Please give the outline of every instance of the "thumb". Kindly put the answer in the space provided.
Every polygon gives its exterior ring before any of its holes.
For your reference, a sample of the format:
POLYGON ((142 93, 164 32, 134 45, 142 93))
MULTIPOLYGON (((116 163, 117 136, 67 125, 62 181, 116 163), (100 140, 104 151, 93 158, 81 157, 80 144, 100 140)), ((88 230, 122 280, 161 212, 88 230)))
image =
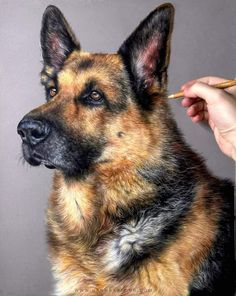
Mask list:
POLYGON ((207 103, 208 104, 214 104, 218 101, 219 101, 222 96, 224 95, 224 91, 220 89, 218 89, 208 85, 208 84, 200 82, 196 82, 192 85, 188 86, 184 89, 184 95, 185 97, 194 98, 199 98, 204 99, 207 103))

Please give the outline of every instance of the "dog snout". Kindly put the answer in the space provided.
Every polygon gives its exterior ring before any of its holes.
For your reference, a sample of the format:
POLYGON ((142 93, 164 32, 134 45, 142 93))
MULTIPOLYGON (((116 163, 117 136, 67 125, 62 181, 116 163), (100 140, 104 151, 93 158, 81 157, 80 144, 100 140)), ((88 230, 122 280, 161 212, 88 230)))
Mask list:
POLYGON ((50 127, 48 123, 33 119, 34 118, 23 118, 19 124, 18 123, 17 131, 21 138, 24 143, 32 145, 36 145, 42 142, 47 138, 50 133, 50 127))

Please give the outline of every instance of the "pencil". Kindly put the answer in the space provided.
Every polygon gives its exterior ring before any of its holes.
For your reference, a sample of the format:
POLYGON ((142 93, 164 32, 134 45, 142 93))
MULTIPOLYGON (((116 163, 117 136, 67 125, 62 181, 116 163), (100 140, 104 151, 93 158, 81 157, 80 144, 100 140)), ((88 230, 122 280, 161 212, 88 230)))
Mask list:
MULTIPOLYGON (((229 80, 222 83, 214 84, 216 85, 210 85, 212 86, 219 89, 223 89, 231 87, 236 85, 236 79, 232 79, 234 80, 229 80)), ((184 92, 183 91, 179 91, 179 92, 172 94, 167 97, 170 99, 176 99, 184 96, 184 92)))

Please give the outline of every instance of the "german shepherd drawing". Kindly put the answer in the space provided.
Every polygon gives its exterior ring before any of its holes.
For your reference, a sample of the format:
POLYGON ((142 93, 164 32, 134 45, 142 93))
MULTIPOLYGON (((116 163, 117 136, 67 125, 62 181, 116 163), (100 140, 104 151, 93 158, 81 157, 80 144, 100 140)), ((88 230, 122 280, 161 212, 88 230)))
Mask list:
POLYGON ((131 295, 167 296, 233 295, 233 244, 232 237, 233 214, 232 210, 233 188, 230 182, 217 179, 209 173, 202 159, 189 148, 178 129, 167 104, 167 71, 170 55, 170 42, 173 25, 174 9, 171 4, 163 4, 148 15, 115 54, 91 54, 83 51, 62 14, 55 6, 48 6, 42 19, 41 42, 44 67, 41 73, 41 81, 46 91, 46 103, 26 115, 18 125, 18 132, 21 136, 24 157, 29 164, 36 166, 41 164, 55 170, 53 190, 49 200, 47 215, 49 252, 56 283, 55 296, 88 296, 131 295))

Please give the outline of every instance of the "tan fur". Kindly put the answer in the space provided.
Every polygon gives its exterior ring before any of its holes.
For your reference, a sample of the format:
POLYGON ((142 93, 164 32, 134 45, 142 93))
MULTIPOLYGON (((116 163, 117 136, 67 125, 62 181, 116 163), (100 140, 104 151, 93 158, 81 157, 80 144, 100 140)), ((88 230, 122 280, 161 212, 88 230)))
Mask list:
MULTIPOLYGON (((133 288, 134 294, 139 291, 147 291, 143 295, 158 296, 169 296, 188 295, 188 286, 192 276, 201 264, 202 260, 207 257, 215 234, 218 208, 220 204, 215 206, 216 215, 213 217, 208 215, 204 209, 204 198, 206 191, 205 186, 201 186, 193 207, 176 241, 170 245, 160 257, 149 259, 130 277, 118 283, 102 272, 103 268, 101 260, 92 253, 91 245, 87 245, 88 236, 83 240, 71 243, 67 242, 67 246, 58 249, 52 256, 54 263, 54 271, 61 276, 64 274, 65 288, 61 282, 59 288, 65 292, 57 295, 64 295, 66 290, 71 286, 71 295, 133 295, 133 294, 120 292, 120 287, 127 289, 133 288), (77 294, 73 294, 74 289, 81 291, 77 294), (78 256, 79 260, 74 259, 78 256)), ((88 182, 84 182, 65 189, 65 184, 60 191, 59 197, 57 197, 57 211, 61 211, 61 216, 65 218, 65 224, 67 228, 67 234, 75 235, 79 232, 83 233, 86 227, 83 223, 90 220, 96 219, 97 224, 101 237, 110 227, 109 222, 105 223, 101 214, 94 206, 96 202, 96 198, 91 192, 91 188, 88 182), (75 201, 79 204, 80 210, 78 210, 75 201), (86 215, 86 219, 81 218, 86 215)), ((106 208, 110 211, 116 211, 111 207, 116 205, 115 199, 116 195, 110 192, 108 187, 103 189, 109 197, 114 196, 114 201, 105 199, 106 208)), ((114 180, 110 180, 112 185, 119 190, 116 183, 116 179, 125 180, 126 184, 119 184, 126 189, 129 181, 124 177, 122 173, 117 172, 114 180)), ((90 244, 94 243, 98 251, 101 246, 96 246, 96 240, 89 236, 90 244)), ((61 236, 61 231, 59 237, 63 241, 68 238, 61 236)), ((129 183, 135 186, 133 180, 129 183)), ((51 203, 55 197, 52 195, 51 203)), ((53 204, 53 209, 55 212, 55 204, 53 204)), ((49 211, 49 223, 50 221, 50 209, 49 211)), ((61 189, 62 184, 58 184, 61 189)))
POLYGON ((227 224, 230 219, 229 203, 224 204, 222 194, 230 195, 231 185, 226 181, 218 185, 218 180, 208 172, 201 158, 187 146, 178 129, 167 104, 167 71, 170 55, 170 39, 173 27, 174 7, 168 2, 152 12, 123 44, 117 54, 93 54, 82 51, 60 10, 52 5, 47 8, 42 21, 41 39, 44 67, 41 73, 41 81, 45 88, 47 102, 26 115, 18 125, 18 132, 21 137, 24 157, 33 166, 43 165, 56 170, 47 212, 47 235, 49 247, 49 254, 56 283, 54 296, 188 296, 196 291, 212 296, 211 289, 218 292, 218 284, 231 291, 231 279, 230 228, 227 224), (224 258, 219 258, 229 251, 224 258))
MULTIPOLYGON (((59 106, 58 113, 64 122, 69 122, 70 126, 74 131, 81 130, 83 134, 95 135, 100 133, 99 129, 102 125, 109 143, 93 168, 93 172, 86 180, 66 183, 60 173, 55 174, 54 190, 50 200, 48 215, 48 223, 51 234, 51 250, 50 254, 56 279, 58 278, 57 295, 87 295, 92 296, 105 295, 135 295, 141 291, 142 295, 159 296, 188 296, 188 286, 192 275, 198 268, 202 260, 207 254, 214 235, 215 222, 206 215, 200 193, 205 189, 199 187, 199 194, 193 207, 178 237, 165 251, 160 258, 146 260, 132 276, 121 282, 114 281, 102 268, 102 257, 106 249, 106 241, 102 239, 106 234, 111 233, 114 226, 108 218, 107 214, 117 213, 118 205, 126 206, 141 199, 144 204, 146 196, 152 196, 154 188, 137 174, 137 168, 146 161, 152 161, 149 156, 155 154, 155 163, 163 147, 162 139, 165 131, 157 114, 148 121, 144 121, 131 99, 127 110, 110 119, 108 115, 104 125, 104 110, 87 110, 82 105, 79 110, 73 100, 80 94, 87 80, 92 77, 101 82, 101 87, 109 93, 109 97, 115 101, 115 86, 110 83, 108 72, 98 70, 102 60, 102 64, 109 64, 109 72, 116 71, 122 67, 118 57, 102 55, 93 57, 95 66, 80 73, 75 71, 74 63, 79 63, 84 57, 92 58, 90 54, 74 52, 59 75, 60 93, 46 105, 40 108, 40 112, 51 112, 59 106), (63 229, 58 226, 57 219, 59 219, 63 229), (122 132, 122 137, 117 137, 118 132, 122 132), (132 286, 133 292, 128 291, 132 286), (56 241, 55 246, 52 240, 56 241), (76 258, 80 258, 79 262, 76 258)), ((157 96, 156 103, 159 109, 166 108, 162 102, 163 98, 157 96)))
MULTIPOLYGON (((142 201, 143 205, 153 196, 155 188, 141 177, 137 172, 140 166, 146 163, 162 164, 161 152, 164 148, 165 126, 160 119, 167 108, 162 91, 157 87, 152 91, 156 93, 156 106, 157 112, 144 120, 135 104, 129 99, 127 108, 115 116, 111 116, 108 112, 103 109, 98 110, 92 109, 88 110, 85 106, 78 107, 75 102, 88 79, 95 78, 100 83, 100 87, 109 95, 109 99, 115 102, 118 90, 110 78, 111 73, 117 73, 123 67, 119 57, 115 55, 92 55, 85 53, 74 52, 66 63, 58 78, 60 92, 46 104, 36 109, 32 113, 48 114, 49 112, 56 113, 64 125, 68 125, 76 137, 78 134, 102 137, 106 138, 107 142, 103 152, 91 169, 90 175, 79 181, 66 181, 61 173, 56 173, 54 180, 54 188, 50 199, 47 217, 49 233, 50 257, 52 262, 54 274, 58 282, 56 295, 61 296, 112 296, 138 295, 161 296, 187 296, 189 284, 193 275, 198 269, 203 259, 207 256, 215 234, 218 206, 216 202, 214 211, 215 215, 207 215, 204 203, 204 197, 208 190, 206 185, 200 185, 194 204, 177 237, 165 250, 160 257, 154 253, 151 259, 146 259, 127 279, 115 280, 107 273, 104 258, 108 253, 107 245, 114 237, 115 224, 109 217, 115 214, 119 216, 118 208, 122 205, 128 209, 131 204, 142 201), (85 70, 81 73, 76 70, 76 64, 80 63, 85 58, 93 58, 93 67, 85 70), (99 70, 101 64, 106 66, 99 70)), ((199 171, 195 176, 204 184, 199 171)), ((178 150, 182 148, 175 143, 174 149, 178 150)))

